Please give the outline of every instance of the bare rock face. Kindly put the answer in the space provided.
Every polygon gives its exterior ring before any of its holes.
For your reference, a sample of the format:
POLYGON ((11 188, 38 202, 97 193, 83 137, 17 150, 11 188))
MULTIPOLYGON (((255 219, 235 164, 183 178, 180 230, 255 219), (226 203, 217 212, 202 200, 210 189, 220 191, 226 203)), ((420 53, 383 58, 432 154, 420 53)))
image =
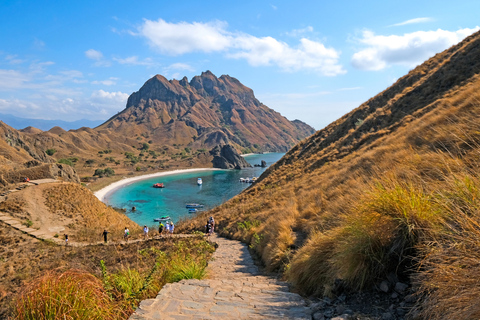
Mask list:
POLYGON ((126 107, 123 111, 110 119, 98 128, 99 130, 108 129, 126 136, 133 136, 148 132, 156 144, 163 145, 187 145, 193 149, 212 148, 218 145, 232 144, 237 149, 250 149, 256 151, 272 151, 285 152, 299 141, 315 132, 313 128, 298 120, 290 121, 277 112, 264 105, 256 99, 252 90, 242 84, 236 79, 227 75, 223 75, 218 78, 210 71, 206 71, 188 81, 186 77, 180 80, 168 80, 161 75, 157 75, 146 82, 140 89, 129 97, 126 107))
POLYGON ((232 146, 227 144, 228 145, 214 147, 210 152, 213 157, 212 163, 214 168, 229 169, 242 169, 248 167, 252 167, 244 158, 240 156, 232 146))

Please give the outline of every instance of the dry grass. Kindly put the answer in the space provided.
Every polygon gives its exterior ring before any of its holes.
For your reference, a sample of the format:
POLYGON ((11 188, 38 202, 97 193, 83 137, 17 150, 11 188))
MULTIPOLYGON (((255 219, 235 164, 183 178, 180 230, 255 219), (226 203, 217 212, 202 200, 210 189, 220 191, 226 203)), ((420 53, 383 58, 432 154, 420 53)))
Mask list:
POLYGON ((480 66, 474 58, 480 48, 477 33, 463 43, 437 56, 401 79, 398 83, 293 148, 284 158, 268 169, 259 182, 223 205, 179 226, 184 231, 199 229, 209 215, 215 216, 219 233, 250 243, 270 270, 286 270, 285 275, 302 293, 316 295, 331 294, 338 279, 352 289, 369 288, 392 272, 405 282, 415 279, 415 286, 422 297, 417 306, 417 317, 432 319, 478 319, 475 304, 480 291, 475 287, 480 257, 477 253, 480 223, 477 217, 480 185, 476 174, 480 168, 480 124, 477 120, 480 116, 480 77, 465 69, 464 62, 479 70, 480 66), (259 221, 258 226, 249 230, 237 226, 246 221, 259 221), (354 125, 359 118, 365 121, 359 126, 354 125))
POLYGON ((45 203, 51 212, 60 214, 67 217, 73 218, 77 221, 70 227, 74 229, 74 234, 76 241, 85 241, 90 242, 100 238, 102 231, 106 229, 113 234, 121 235, 126 225, 130 230, 133 236, 137 235, 141 233, 141 228, 127 217, 101 202, 94 196, 90 190, 77 184, 67 183, 62 184, 53 184, 44 191, 45 203))
POLYGON ((73 270, 59 274, 54 272, 49 272, 25 287, 16 304, 16 318, 26 320, 46 319, 57 320, 72 319, 70 320, 111 319, 127 318, 127 314, 122 314, 124 311, 116 306, 116 304, 107 293, 99 279, 92 275, 82 271, 73 270))
MULTIPOLYGON (((83 311, 67 307, 73 303, 79 306, 90 301, 83 301, 82 296, 76 297, 75 292, 81 292, 85 297, 94 292, 100 301, 96 297, 91 299, 91 303, 98 304, 98 309, 92 306, 92 311, 97 310, 100 317, 91 314, 85 319, 126 319, 140 301, 154 297, 165 283, 185 278, 202 277, 206 264, 213 251, 213 246, 199 238, 150 240, 127 244, 91 245, 84 247, 68 247, 52 245, 48 243, 35 241, 20 232, 0 224, 0 306, 0 319, 7 319, 15 314, 13 301, 18 301, 18 319, 29 319, 28 315, 43 310, 41 306, 49 305, 57 313, 67 311, 70 315, 83 311), (69 280, 62 282, 60 278, 69 280), (105 300, 105 292, 109 300, 105 300), (27 306, 31 312, 26 311, 27 306)), ((37 315, 34 319, 57 319, 37 315)), ((81 316, 73 316, 73 319, 81 319, 81 316)), ((67 320, 69 315, 65 313, 67 320)))

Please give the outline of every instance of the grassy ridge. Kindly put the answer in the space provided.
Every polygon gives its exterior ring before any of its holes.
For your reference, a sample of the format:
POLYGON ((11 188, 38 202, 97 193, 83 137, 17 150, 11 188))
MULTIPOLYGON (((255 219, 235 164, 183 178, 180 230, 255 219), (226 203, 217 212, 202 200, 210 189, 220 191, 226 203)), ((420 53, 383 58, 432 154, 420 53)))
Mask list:
POLYGON ((287 279, 305 294, 330 295, 338 279, 352 289, 362 289, 376 285, 391 273, 414 284, 419 300, 412 315, 434 319, 457 319, 478 318, 475 301, 479 292, 469 274, 475 274, 480 256, 476 239, 480 216, 477 191, 480 187, 478 158, 480 153, 480 105, 480 80, 478 75, 456 75, 466 65, 479 66, 476 60, 463 61, 479 48, 476 34, 462 43, 417 68, 386 91, 296 146, 262 176, 260 182, 223 205, 179 226, 179 230, 194 230, 204 225, 207 215, 215 216, 219 233, 245 241, 258 252, 268 269, 283 272, 287 279), (445 71, 451 81, 445 85, 445 71), (465 289, 455 288, 458 284, 465 284, 465 289), (361 113, 363 122, 357 121, 361 113), (463 51, 467 46, 471 52, 463 51))

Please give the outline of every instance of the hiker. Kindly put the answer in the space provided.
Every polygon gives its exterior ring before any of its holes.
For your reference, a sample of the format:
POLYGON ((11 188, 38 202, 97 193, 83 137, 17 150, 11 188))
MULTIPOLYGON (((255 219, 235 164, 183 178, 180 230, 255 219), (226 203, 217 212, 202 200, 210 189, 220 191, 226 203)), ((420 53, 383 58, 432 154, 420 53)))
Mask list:
POLYGON ((145 240, 148 239, 148 234, 149 230, 147 226, 145 224, 143 230, 144 234, 144 238, 145 240))
POLYGON ((173 235, 174 231, 174 229, 175 227, 173 222, 170 222, 170 234, 173 235))
POLYGON ((205 234, 208 238, 210 235, 211 225, 208 221, 207 224, 205 226, 205 234))
POLYGON ((210 225, 210 234, 213 234, 214 233, 214 229, 215 223, 213 216, 211 216, 208 221, 208 222, 210 225))
POLYGON ((102 234, 104 238, 104 242, 106 245, 107 241, 107 236, 109 232, 105 229, 104 230, 102 234))
POLYGON ((66 234, 64 234, 65 240, 65 244, 67 247, 68 243, 68 235, 66 234))
POLYGON ((160 222, 159 227, 159 232, 160 236, 162 236, 164 228, 164 226, 162 222, 160 222))
POLYGON ((165 232, 167 236, 168 237, 170 233, 170 222, 167 222, 165 226, 165 232))
POLYGON ((128 242, 129 234, 129 230, 126 226, 125 228, 124 233, 124 238, 126 242, 128 242))

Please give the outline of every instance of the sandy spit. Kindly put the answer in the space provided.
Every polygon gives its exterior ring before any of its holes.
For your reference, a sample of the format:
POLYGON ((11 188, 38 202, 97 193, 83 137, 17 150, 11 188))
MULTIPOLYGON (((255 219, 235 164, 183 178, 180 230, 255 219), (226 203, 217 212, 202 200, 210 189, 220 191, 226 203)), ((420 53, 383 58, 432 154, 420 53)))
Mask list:
POLYGON ((122 180, 115 182, 95 192, 94 194, 102 203, 105 199, 106 195, 126 185, 130 184, 134 182, 151 178, 181 173, 201 171, 222 170, 217 168, 197 168, 193 169, 181 169, 177 170, 160 172, 149 174, 122 179, 122 180))

